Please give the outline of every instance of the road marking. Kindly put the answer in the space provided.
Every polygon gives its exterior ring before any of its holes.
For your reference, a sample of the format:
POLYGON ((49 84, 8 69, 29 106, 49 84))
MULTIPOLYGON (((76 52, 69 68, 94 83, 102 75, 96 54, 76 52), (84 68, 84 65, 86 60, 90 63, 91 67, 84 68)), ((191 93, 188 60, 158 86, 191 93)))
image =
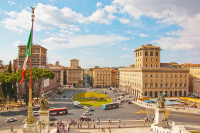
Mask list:
POLYGON ((136 113, 145 113, 143 114, 150 113, 150 114, 154 113, 154 111, 146 110, 141 110, 141 109, 137 112, 133 112, 136 113))
POLYGON ((169 114, 171 115, 184 116, 196 118, 200 118, 200 117, 196 116, 185 115, 175 114, 169 114))

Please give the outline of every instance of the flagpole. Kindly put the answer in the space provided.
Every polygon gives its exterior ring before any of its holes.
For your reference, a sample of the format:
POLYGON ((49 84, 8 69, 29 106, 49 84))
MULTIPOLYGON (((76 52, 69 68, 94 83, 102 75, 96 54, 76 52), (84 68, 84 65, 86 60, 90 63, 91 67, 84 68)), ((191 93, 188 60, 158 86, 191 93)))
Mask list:
POLYGON ((32 103, 32 49, 33 35, 33 25, 35 14, 34 16, 34 11, 35 7, 31 7, 32 11, 32 17, 31 15, 32 19, 31 22, 32 20, 32 33, 31 37, 32 35, 31 40, 31 49, 30 64, 30 74, 29 89, 29 102, 28 111, 28 115, 26 119, 26 124, 33 124, 35 123, 35 119, 33 114, 32 103))

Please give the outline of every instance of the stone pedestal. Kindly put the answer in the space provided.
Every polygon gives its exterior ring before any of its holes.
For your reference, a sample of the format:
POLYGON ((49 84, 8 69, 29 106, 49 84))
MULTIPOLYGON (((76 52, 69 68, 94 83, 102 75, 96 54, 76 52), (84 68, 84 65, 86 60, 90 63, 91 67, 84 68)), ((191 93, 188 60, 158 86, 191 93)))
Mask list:
POLYGON ((24 127, 22 129, 23 133, 39 133, 37 129, 37 126, 34 124, 24 124, 24 127))
POLYGON ((40 122, 42 129, 46 129, 46 127, 50 125, 49 114, 49 110, 44 110, 46 111, 42 110, 39 110, 40 120, 40 122))
POLYGON ((161 124, 162 126, 164 121, 165 123, 165 115, 166 109, 162 108, 164 109, 157 108, 155 111, 155 123, 156 125, 160 125, 161 124))

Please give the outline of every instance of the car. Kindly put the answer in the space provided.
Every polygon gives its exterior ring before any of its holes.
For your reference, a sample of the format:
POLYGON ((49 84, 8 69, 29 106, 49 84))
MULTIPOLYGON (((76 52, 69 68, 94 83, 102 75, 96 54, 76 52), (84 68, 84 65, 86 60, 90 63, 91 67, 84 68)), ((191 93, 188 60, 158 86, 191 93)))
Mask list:
POLYGON ((81 121, 91 121, 91 118, 89 118, 86 116, 82 116, 78 119, 81 121))
POLYGON ((83 109, 87 110, 89 108, 86 106, 84 106, 83 109))
POLYGON ((89 111, 96 111, 91 107, 90 107, 86 110, 89 111))
POLYGON ((58 119, 52 116, 50 116, 49 119, 50 121, 54 121, 58 119))
POLYGON ((33 111, 34 116, 39 116, 39 112, 37 111, 33 111))
POLYGON ((92 112, 86 111, 82 114, 85 115, 92 115, 92 112))
POLYGON ((6 119, 5 122, 10 123, 8 122, 13 122, 17 121, 17 119, 13 117, 10 117, 6 119))

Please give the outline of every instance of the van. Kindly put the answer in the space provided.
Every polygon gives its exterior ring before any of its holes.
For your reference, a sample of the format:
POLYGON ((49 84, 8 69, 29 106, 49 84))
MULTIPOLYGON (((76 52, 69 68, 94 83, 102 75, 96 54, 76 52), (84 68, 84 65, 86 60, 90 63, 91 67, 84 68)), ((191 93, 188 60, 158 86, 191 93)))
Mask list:
POLYGON ((78 101, 74 101, 74 106, 80 108, 81 106, 80 102, 78 101))

